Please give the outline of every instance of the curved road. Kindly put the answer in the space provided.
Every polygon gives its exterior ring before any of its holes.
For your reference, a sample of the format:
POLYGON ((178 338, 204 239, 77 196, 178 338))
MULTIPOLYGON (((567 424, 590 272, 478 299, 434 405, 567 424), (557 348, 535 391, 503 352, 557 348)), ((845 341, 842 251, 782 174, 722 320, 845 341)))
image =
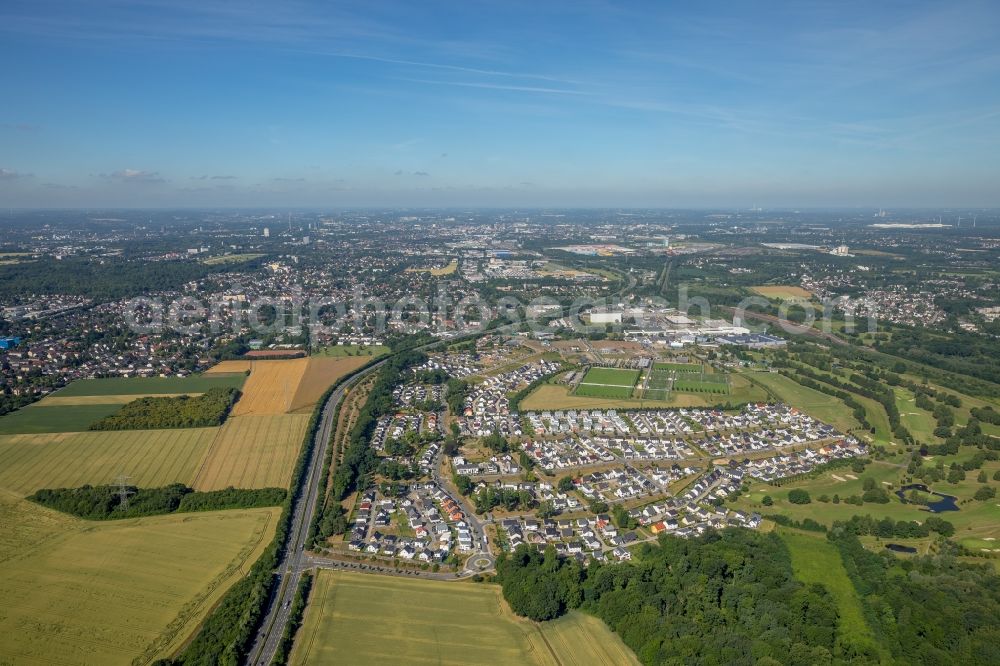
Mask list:
POLYGON ((272 597, 246 662, 265 666, 270 664, 287 622, 291 605, 304 569, 306 540, 318 503, 318 487, 325 456, 333 431, 336 408, 349 388, 361 378, 379 368, 386 361, 382 360, 362 370, 346 381, 331 394, 324 405, 314 439, 309 465, 302 485, 292 508, 292 519, 288 541, 275 574, 277 578, 277 591, 272 597))

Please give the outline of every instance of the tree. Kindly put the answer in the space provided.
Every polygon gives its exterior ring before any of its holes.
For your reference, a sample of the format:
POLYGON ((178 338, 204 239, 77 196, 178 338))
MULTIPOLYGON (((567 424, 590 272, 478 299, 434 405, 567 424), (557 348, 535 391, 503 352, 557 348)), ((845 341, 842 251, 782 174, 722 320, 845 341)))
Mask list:
POLYGON ((546 519, 556 515, 557 511, 552 501, 543 501, 538 504, 537 514, 541 519, 546 519))
POLYGON ((572 476, 565 476, 559 479, 557 487, 560 492, 565 493, 571 492, 574 488, 574 484, 572 476))
POLYGON ((609 510, 609 505, 605 502, 599 500, 595 500, 589 505, 589 509, 592 513, 596 514, 600 514, 605 513, 609 510))
POLYGON ((762 504, 769 507, 773 505, 773 500, 771 496, 769 495, 765 495, 762 500, 762 504))
POLYGON ((794 489, 789 491, 788 497, 790 503, 802 505, 811 503, 811 498, 809 492, 803 489, 794 489))
POLYGON ((497 432, 495 432, 481 439, 481 444, 495 453, 507 453, 510 449, 510 444, 504 437, 497 432))
POLYGON ((470 477, 463 475, 456 475, 453 476, 453 480, 460 493, 463 495, 467 495, 472 492, 474 485, 470 477))
POLYGON ((977 490, 973 498, 978 501, 986 501, 995 498, 996 494, 996 490, 989 486, 983 486, 977 490))

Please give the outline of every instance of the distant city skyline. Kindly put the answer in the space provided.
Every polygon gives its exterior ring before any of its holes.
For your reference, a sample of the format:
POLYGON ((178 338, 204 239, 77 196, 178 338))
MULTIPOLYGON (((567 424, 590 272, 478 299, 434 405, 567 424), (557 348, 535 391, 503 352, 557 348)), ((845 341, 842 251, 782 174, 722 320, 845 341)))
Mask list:
POLYGON ((0 53, 6 65, 0 96, 0 207, 513 207, 1000 207, 1000 5, 989 2, 909 2, 657 3, 551 2, 380 3, 168 1, 121 2, 36 0, 0 6, 0 53))

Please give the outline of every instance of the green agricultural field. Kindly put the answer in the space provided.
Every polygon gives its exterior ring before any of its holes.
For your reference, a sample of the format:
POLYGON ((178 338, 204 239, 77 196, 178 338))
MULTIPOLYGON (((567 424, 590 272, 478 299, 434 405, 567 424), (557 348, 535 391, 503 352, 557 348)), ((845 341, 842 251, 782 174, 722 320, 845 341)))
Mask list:
POLYGON ((630 398, 640 374, 638 370, 593 367, 588 370, 582 381, 578 386, 574 394, 587 397, 619 398, 624 399, 630 398))
MULTIPOLYGON (((191 484, 199 467, 221 429, 217 428, 193 429, 5 435, 0 436, 0 488, 24 495, 43 488, 78 487, 87 484, 95 485, 112 483, 121 474, 129 475, 132 486, 157 487, 176 482, 191 484)), ((62 412, 62 408, 36 408, 62 412)))
POLYGON ((872 639, 872 634, 864 618, 862 606, 856 590, 848 577, 839 553, 835 546, 829 542, 823 534, 805 532, 779 527, 778 532, 788 548, 791 555, 793 573, 798 580, 806 584, 820 583, 828 590, 836 602, 839 616, 838 630, 841 636, 852 639, 854 643, 860 638, 872 639))
POLYGON ((45 433, 58 433, 86 431, 91 424, 117 411, 121 407, 121 403, 78 405, 43 406, 42 402, 27 406, 0 417, 0 434, 45 433))
POLYGON ((351 356, 381 356, 387 354, 391 351, 387 346, 379 345, 334 345, 325 347, 313 353, 314 356, 329 357, 337 358, 351 356))
POLYGON ((52 395, 59 396, 142 395, 196 393, 202 393, 211 388, 220 387, 241 388, 246 378, 245 373, 216 373, 181 377, 143 377, 88 379, 77 380, 52 395))
POLYGON ((0 546, 0 662, 14 664, 147 664, 175 653, 225 591, 261 553, 273 536, 279 513, 275 508, 175 515, 96 523, 75 519, 0 493, 0 523, 5 527, 0 546))
POLYGON ((389 663, 453 665, 476 663, 535 666, 610 664, 639 664, 627 646, 600 620, 576 611, 550 623, 535 623, 514 616, 508 607, 498 586, 422 580, 325 570, 319 571, 289 664, 338 663, 348 654, 350 664, 360 666, 389 663))

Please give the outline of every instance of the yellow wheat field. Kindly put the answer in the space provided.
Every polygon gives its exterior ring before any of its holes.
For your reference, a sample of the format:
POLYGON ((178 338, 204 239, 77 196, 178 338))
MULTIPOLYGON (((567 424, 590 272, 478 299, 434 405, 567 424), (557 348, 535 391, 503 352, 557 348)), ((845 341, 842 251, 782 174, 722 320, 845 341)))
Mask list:
POLYGON ((86 484, 95 485, 112 483, 120 474, 128 475, 130 484, 142 487, 158 487, 177 482, 189 485, 221 428, 120 431, 97 431, 62 433, 0 435, 0 487, 25 496, 43 488, 78 487, 86 484))
POLYGON ((251 368, 251 360, 224 360, 204 372, 205 375, 219 374, 242 373, 249 371, 251 368))
POLYGON ((0 662, 7 664, 145 664, 172 654, 190 637, 216 601, 250 567, 271 540, 280 510, 275 508, 182 514, 100 522, 82 521, 0 493, 0 524, 3 528, 0 550, 0 662))
POLYGON ((220 427, 208 453, 194 479, 193 487, 198 490, 214 490, 229 487, 243 488, 288 487, 292 471, 310 418, 308 414, 281 414, 277 415, 256 415, 232 416, 220 427))
POLYGON ((232 416, 285 414, 291 410, 294 398, 309 362, 308 358, 284 360, 269 360, 253 361, 249 375, 242 389, 242 395, 232 410, 232 416))
POLYGON ((371 357, 310 357, 306 368, 292 402, 291 411, 295 412, 310 411, 325 391, 339 379, 371 361, 371 357))

